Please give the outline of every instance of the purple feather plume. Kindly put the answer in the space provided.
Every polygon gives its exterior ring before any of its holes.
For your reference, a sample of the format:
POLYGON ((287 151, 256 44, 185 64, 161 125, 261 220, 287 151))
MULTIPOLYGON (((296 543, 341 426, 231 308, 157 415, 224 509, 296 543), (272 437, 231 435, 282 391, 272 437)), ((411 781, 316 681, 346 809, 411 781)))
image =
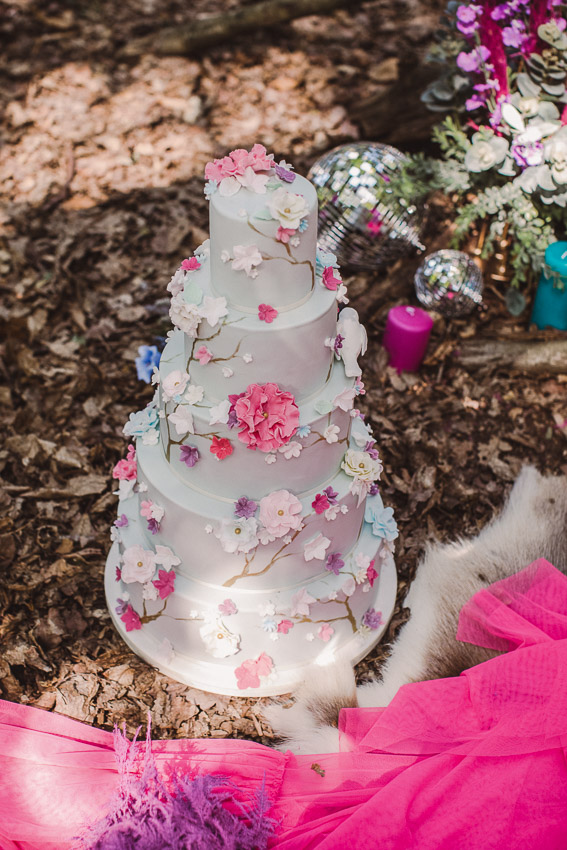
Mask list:
POLYGON ((80 850, 202 850, 265 850, 274 831, 275 821, 267 816, 270 805, 263 786, 247 805, 239 801, 247 795, 227 777, 208 774, 202 775, 172 774, 165 783, 159 775, 151 749, 149 726, 141 772, 134 769, 139 757, 136 739, 131 743, 115 728, 115 746, 121 777, 120 785, 106 815, 85 830, 79 841, 80 850))

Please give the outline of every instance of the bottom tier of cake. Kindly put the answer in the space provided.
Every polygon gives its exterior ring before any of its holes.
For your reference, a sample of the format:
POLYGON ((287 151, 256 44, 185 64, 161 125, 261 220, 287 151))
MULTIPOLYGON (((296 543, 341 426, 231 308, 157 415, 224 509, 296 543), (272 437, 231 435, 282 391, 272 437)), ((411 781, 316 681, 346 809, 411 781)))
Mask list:
MULTIPOLYGON (((120 543, 114 542, 107 561, 105 579, 107 602, 115 625, 121 636, 134 652, 165 674, 188 685, 217 694, 264 697, 290 692, 304 679, 313 664, 327 665, 339 660, 355 664, 370 651, 383 635, 394 608, 397 584, 396 571, 389 545, 372 534, 371 526, 364 522, 357 544, 357 564, 349 571, 332 572, 284 589, 260 590, 228 588, 207 583, 207 564, 202 565, 203 581, 176 575, 174 592, 169 592, 167 569, 160 573, 160 593, 156 599, 143 598, 143 585, 136 583, 124 584, 120 579, 120 543)), ((119 514, 128 516, 128 544, 144 538, 139 516, 134 507, 137 500, 130 499, 120 503, 119 514)))

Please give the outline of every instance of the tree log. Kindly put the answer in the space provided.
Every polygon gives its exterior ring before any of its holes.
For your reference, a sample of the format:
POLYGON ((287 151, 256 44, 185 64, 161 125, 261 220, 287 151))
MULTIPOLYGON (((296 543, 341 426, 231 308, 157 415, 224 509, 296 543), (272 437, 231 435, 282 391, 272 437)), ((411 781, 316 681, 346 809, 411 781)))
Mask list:
POLYGON ((567 339, 534 342, 482 339, 466 340, 459 344, 453 356, 466 369, 493 367, 532 374, 551 375, 567 374, 567 339))
POLYGON ((179 26, 162 29, 151 35, 132 41, 123 48, 122 54, 126 56, 136 56, 146 52, 150 52, 162 55, 191 55, 242 34, 247 34, 260 28, 280 25, 293 19, 310 15, 327 14, 342 6, 352 7, 360 4, 363 0, 264 0, 262 2, 220 15, 195 20, 179 26))
POLYGON ((439 77, 439 67, 432 64, 424 64, 416 54, 410 54, 400 64, 398 80, 386 90, 361 101, 352 103, 349 108, 349 118, 361 127, 363 138, 369 139, 392 145, 408 151, 419 151, 430 142, 433 126, 441 120, 442 114, 430 111, 420 99, 421 94, 428 84, 439 77))

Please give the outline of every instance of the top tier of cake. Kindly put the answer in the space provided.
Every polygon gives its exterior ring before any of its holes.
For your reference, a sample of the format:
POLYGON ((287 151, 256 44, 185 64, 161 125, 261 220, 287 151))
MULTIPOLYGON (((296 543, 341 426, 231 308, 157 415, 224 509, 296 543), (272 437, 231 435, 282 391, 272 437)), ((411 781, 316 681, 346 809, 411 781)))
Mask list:
POLYGON ((210 217, 211 261, 211 281, 215 295, 226 297, 228 305, 243 312, 256 314, 259 303, 269 304, 280 312, 296 308, 307 301, 315 287, 315 266, 317 227, 317 198, 315 188, 304 178, 295 174, 291 183, 283 181, 274 174, 259 185, 263 192, 243 186, 234 195, 226 196, 221 193, 222 186, 211 196, 210 217))

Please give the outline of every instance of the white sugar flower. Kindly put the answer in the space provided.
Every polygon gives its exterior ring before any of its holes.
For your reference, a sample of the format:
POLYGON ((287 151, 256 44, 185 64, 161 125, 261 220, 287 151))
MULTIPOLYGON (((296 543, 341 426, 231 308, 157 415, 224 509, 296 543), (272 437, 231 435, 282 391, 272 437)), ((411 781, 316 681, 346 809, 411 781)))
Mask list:
POLYGON ((174 370, 161 380, 162 397, 165 402, 172 400, 176 396, 181 394, 185 391, 189 378, 188 374, 179 370, 174 370))
POLYGON ((302 195, 288 192, 284 187, 281 187, 273 193, 268 201, 268 208, 274 219, 276 219, 283 228, 295 230, 299 227, 300 221, 309 213, 309 208, 305 198, 302 195))
POLYGON ((219 539, 223 550, 228 553, 234 553, 238 552, 247 553, 258 545, 258 521, 254 518, 226 518, 221 521, 221 526, 219 530, 215 532, 215 536, 219 539))
POLYGON ((231 258, 230 259, 230 254, 227 250, 223 250, 221 253, 220 257, 222 262, 224 263, 228 262, 231 258))
POLYGON ((336 299, 339 303, 348 304, 350 300, 346 297, 347 287, 342 282, 338 287, 336 291, 336 299))
POLYGON ((299 457, 303 447, 299 442, 295 441, 291 441, 283 446, 279 447, 278 451, 283 454, 286 460, 299 457))
POLYGON ((138 582, 143 584, 152 578, 155 572, 155 557, 153 551, 145 549, 138 544, 129 547, 125 550, 122 557, 123 563, 121 570, 121 577, 123 582, 128 583, 138 582))
POLYGON ((275 453, 269 453, 265 455, 265 461, 268 465, 272 464, 276 462, 277 458, 275 453))
POLYGON ((216 619, 206 623, 198 630, 209 654, 216 658, 224 658, 233 655, 238 652, 239 648, 240 636, 229 631, 221 619, 216 619))
POLYGON ((173 324, 187 335, 192 337, 196 336, 197 329, 201 321, 202 317, 196 304, 192 303, 188 303, 184 300, 183 293, 179 293, 171 299, 170 306, 169 315, 173 324))
POLYGON ((338 436, 340 432, 340 428, 336 425, 332 424, 327 427, 323 433, 323 436, 327 443, 331 444, 337 442, 338 442, 338 436))
POLYGON ((258 266, 263 260, 261 253, 255 245, 246 246, 238 245, 233 247, 234 259, 231 264, 232 269, 237 271, 242 270, 250 277, 252 276, 253 267, 258 266))
POLYGON ((371 560, 369 556, 362 552, 358 552, 355 557, 355 564, 361 569, 366 570, 370 564, 371 560))
POLYGON ((310 642, 312 642, 315 638, 315 636, 313 632, 309 632, 305 635, 305 639, 310 642))
POLYGON ((354 387, 349 389, 345 389, 335 396, 332 403, 334 408, 340 407, 339 408, 346 412, 350 411, 354 404, 354 398, 356 393, 354 387))
POLYGON ((213 532, 213 526, 210 524, 206 524, 204 527, 205 533, 210 534, 213 532))
POLYGON ((304 558, 306 562, 314 559, 321 560, 325 560, 326 551, 330 545, 331 541, 322 534, 320 533, 314 538, 304 545, 304 558))
POLYGON ((194 433, 194 428, 193 417, 190 411, 187 407, 181 406, 173 413, 168 416, 168 421, 173 424, 178 435, 184 435, 188 433, 194 433))
POLYGON ((151 581, 150 581, 143 584, 143 588, 142 593, 143 599, 149 601, 153 601, 157 600, 158 596, 158 590, 151 581))
POLYGON ((221 372, 222 370, 223 377, 228 378, 232 377, 234 374, 234 370, 227 366, 223 366, 221 372))
POLYGON ((246 353, 242 355, 242 357, 243 361, 247 364, 251 363, 253 361, 253 357, 250 353, 246 353))
POLYGON ((217 423, 226 424, 228 421, 230 409, 230 401, 226 398, 217 405, 210 408, 210 413, 209 424, 212 425, 217 423))
POLYGON ((159 438, 159 433, 157 429, 152 429, 145 432, 142 436, 142 443, 145 445, 157 445, 159 438))
POLYGON ((276 537, 268 531, 268 529, 261 527, 258 531, 258 540, 262 545, 266 545, 275 541, 276 537))
POLYGON ((199 312, 202 318, 206 319, 206 320, 211 327, 215 327, 221 318, 222 318, 228 314, 227 303, 226 298, 222 297, 216 298, 209 296, 205 296, 202 302, 199 306, 199 312))
POLYGON ((261 617, 273 617, 276 612, 276 608, 274 602, 269 601, 269 602, 258 605, 258 612, 261 617))
POLYGON ((191 404, 197 404, 202 401, 204 394, 204 389, 202 386, 194 385, 187 386, 187 390, 184 396, 184 400, 191 404))
POLYGON ((372 458, 368 452, 348 449, 344 457, 341 467, 348 475, 358 480, 373 482, 379 478, 383 468, 381 460, 372 458))
POLYGON ((337 504, 332 505, 324 511, 324 515, 326 520, 331 521, 335 519, 340 511, 340 506, 337 504))
POLYGON ((183 291, 186 275, 186 273, 183 269, 179 268, 172 277, 167 286, 167 290, 174 296, 182 292, 183 291))
POLYGON ((157 544, 155 548, 156 550, 154 558, 156 563, 168 571, 173 567, 178 565, 182 562, 173 552, 169 547, 157 544))
POLYGON ((345 581, 342 585, 340 589, 347 597, 351 596, 354 592, 356 588, 356 584, 354 579, 352 576, 348 576, 345 581))
POLYGON ((303 588, 291 597, 290 617, 303 616, 309 616, 310 610, 310 605, 314 604, 317 600, 309 594, 305 588, 303 588))
POLYGON ((238 180, 243 187, 258 194, 266 194, 266 184, 270 176, 266 174, 260 174, 254 171, 252 167, 249 166, 245 168, 244 175, 238 176, 238 180))

